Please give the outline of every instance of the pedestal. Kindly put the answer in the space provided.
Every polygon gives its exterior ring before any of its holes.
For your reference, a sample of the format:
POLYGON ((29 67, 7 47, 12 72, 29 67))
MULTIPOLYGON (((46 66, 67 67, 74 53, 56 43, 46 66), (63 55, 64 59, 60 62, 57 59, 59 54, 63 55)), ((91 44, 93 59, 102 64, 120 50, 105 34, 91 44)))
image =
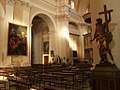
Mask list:
POLYGON ((92 90, 120 90, 120 70, 114 65, 116 64, 107 63, 103 63, 101 64, 97 64, 95 68, 92 72, 92 90))

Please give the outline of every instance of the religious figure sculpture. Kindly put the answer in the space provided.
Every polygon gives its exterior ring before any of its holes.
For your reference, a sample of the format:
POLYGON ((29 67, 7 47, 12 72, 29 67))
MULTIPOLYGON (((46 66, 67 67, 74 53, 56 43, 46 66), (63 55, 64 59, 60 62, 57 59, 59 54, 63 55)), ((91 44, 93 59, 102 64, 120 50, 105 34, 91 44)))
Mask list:
POLYGON ((112 9, 107 11, 106 6, 105 4, 104 6, 104 12, 100 12, 99 14, 105 14, 105 21, 106 22, 102 23, 102 19, 100 18, 96 19, 97 23, 96 24, 96 30, 94 36, 94 37, 91 41, 95 40, 96 38, 97 47, 99 51, 100 59, 101 57, 100 63, 107 63, 108 62, 107 53, 110 55, 112 61, 113 61, 113 57, 111 53, 111 51, 109 45, 112 40, 112 36, 113 37, 111 32, 109 31, 108 24, 111 20, 111 14, 110 14, 113 10, 112 9), (109 17, 110 18, 107 17, 108 15, 109 17))

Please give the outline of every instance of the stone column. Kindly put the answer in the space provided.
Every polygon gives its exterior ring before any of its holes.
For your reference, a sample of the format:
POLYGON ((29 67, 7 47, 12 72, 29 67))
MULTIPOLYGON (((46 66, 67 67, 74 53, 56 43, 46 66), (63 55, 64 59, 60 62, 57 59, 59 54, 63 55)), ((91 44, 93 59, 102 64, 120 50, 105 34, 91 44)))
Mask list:
POLYGON ((83 31, 84 31, 81 23, 79 23, 78 27, 79 25, 80 35, 79 37, 80 41, 80 58, 84 58, 84 42, 83 35, 83 31))
POLYGON ((51 51, 52 50, 53 50, 55 54, 56 51, 56 49, 55 46, 56 45, 55 41, 56 43, 55 38, 56 40, 55 35, 55 30, 53 30, 49 32, 49 62, 52 62, 51 51))
POLYGON ((56 39, 58 39, 57 44, 58 42, 57 46, 58 44, 57 49, 58 47, 58 54, 63 60, 64 56, 66 60, 69 56, 69 49, 68 51, 69 45, 69 41, 68 43, 69 35, 69 11, 68 13, 69 7, 65 5, 62 6, 61 5, 58 9, 58 14, 56 15, 57 25, 57 30, 56 28, 57 33, 56 34, 58 38, 56 39))

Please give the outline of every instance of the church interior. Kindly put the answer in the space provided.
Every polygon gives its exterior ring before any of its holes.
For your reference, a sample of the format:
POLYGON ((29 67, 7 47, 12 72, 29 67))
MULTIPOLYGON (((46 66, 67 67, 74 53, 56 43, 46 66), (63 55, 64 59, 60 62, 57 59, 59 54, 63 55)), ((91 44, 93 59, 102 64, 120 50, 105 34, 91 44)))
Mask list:
POLYGON ((120 36, 118 35, 120 32, 120 0, 59 0, 0 0, 0 90, 120 90, 120 57, 119 53, 120 47, 120 36), (103 21, 102 27, 98 26, 99 23, 95 23, 97 18, 101 18, 103 21), (103 27, 104 24, 105 30, 103 27))

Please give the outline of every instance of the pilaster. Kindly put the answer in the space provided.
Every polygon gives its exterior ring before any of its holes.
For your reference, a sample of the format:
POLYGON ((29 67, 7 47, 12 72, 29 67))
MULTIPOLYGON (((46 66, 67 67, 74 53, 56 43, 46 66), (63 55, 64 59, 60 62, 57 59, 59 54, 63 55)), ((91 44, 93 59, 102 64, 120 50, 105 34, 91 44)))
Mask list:
POLYGON ((6 0, 6 19, 7 21, 11 21, 12 23, 13 19, 13 15, 14 9, 14 5, 17 0, 6 0))

